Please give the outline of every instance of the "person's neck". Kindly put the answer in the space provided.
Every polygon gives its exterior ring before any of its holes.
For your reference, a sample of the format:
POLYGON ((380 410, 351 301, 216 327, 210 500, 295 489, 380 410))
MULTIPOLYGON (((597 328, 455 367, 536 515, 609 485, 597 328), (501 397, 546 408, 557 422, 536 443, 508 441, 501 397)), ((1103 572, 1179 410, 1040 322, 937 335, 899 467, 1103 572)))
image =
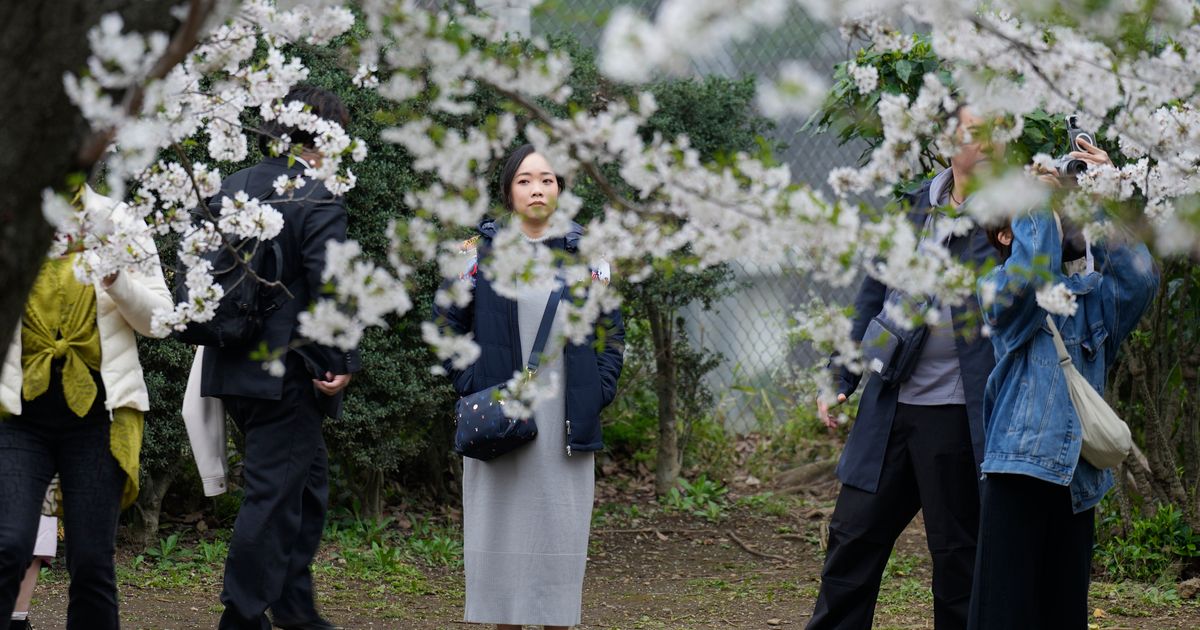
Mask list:
POLYGON ((529 239, 538 240, 544 237, 548 228, 548 221, 533 221, 528 219, 522 218, 520 228, 523 234, 529 239))
POLYGON ((952 163, 951 167, 953 183, 950 194, 950 201, 953 206, 957 207, 965 200, 971 177, 971 173, 957 165, 952 163))

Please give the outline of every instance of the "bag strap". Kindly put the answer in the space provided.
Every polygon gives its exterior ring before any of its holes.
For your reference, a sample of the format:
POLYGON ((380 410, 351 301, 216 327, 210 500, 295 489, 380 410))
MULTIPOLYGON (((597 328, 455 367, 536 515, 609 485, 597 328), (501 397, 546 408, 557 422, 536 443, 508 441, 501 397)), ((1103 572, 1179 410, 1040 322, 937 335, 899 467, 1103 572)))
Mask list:
POLYGON ((1048 325, 1052 333, 1060 365, 1065 367, 1071 364, 1072 361, 1068 353, 1064 342, 1058 329, 1051 316, 1047 313, 1046 320, 1048 325))
POLYGON ((558 306, 567 288, 565 283, 560 278, 558 287, 550 294, 530 355, 527 365, 527 375, 531 376, 537 373, 540 363, 542 354, 546 345, 558 306))

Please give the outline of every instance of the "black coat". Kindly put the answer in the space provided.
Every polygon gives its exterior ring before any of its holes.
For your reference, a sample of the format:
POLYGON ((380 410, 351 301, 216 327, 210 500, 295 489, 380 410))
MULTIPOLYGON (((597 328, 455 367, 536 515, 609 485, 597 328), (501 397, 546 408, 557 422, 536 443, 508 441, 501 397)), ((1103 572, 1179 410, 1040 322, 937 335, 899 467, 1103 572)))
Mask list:
MULTIPOLYGON (((484 273, 474 271, 473 301, 465 307, 440 307, 434 304, 433 315, 439 326, 461 335, 470 332, 481 351, 479 358, 464 371, 447 366, 454 388, 461 397, 509 381, 515 372, 525 369, 528 357, 521 356, 521 343, 516 302, 496 294, 484 273)), ((599 336, 593 332, 583 344, 568 343, 564 349, 564 362, 566 394, 566 419, 570 424, 569 444, 573 451, 596 451, 603 448, 600 413, 613 399, 623 364, 624 327, 619 309, 604 315, 597 324, 603 332, 603 349, 597 350, 599 336)), ((484 221, 479 228, 481 239, 478 245, 478 259, 485 267, 492 238, 499 229, 494 221, 484 221)), ((546 240, 546 246, 574 252, 583 229, 576 224, 566 237, 546 240)))
MULTIPOLYGON (((837 469, 838 477, 844 484, 870 492, 876 491, 898 401, 899 386, 888 386, 873 372, 868 379, 859 403, 858 414, 852 427, 837 469)), ((983 459, 983 397, 987 379, 995 364, 994 352, 989 339, 983 336, 981 327, 983 320, 976 297, 973 293, 962 306, 952 307, 955 336, 977 469, 983 459)), ((871 320, 882 311, 887 287, 868 275, 863 281, 855 300, 855 314, 851 335, 854 341, 860 343, 871 320)), ((948 245, 951 254, 958 260, 982 267, 989 258, 995 258, 995 251, 988 241, 984 228, 977 227, 963 237, 953 237, 948 245)), ((930 209, 929 190, 931 182, 927 181, 918 192, 908 198, 911 205, 910 219, 919 227, 930 209)), ((861 376, 843 368, 839 374, 838 392, 849 396, 858 386, 861 376)))
MULTIPOLYGON (((244 189, 251 198, 261 198, 283 214, 284 227, 275 240, 280 246, 284 261, 281 280, 294 296, 265 319, 260 337, 243 348, 206 348, 201 390, 203 396, 240 396, 270 400, 281 399, 284 378, 323 377, 324 373, 345 374, 359 370, 358 352, 346 352, 330 347, 309 343, 290 351, 296 357, 283 356, 287 371, 283 377, 273 376, 263 368, 262 361, 250 359, 250 353, 263 345, 272 350, 285 348, 294 340, 300 340, 298 317, 321 293, 327 242, 346 240, 347 214, 342 198, 333 196, 318 180, 308 179, 304 187, 283 198, 273 192, 273 181, 284 173, 290 178, 302 174, 304 167, 297 161, 289 167, 287 157, 271 157, 228 177, 222 184, 222 191, 209 201, 209 210, 218 216, 222 199, 244 189)), ((339 415, 341 393, 334 397, 318 396, 329 416, 339 415)))

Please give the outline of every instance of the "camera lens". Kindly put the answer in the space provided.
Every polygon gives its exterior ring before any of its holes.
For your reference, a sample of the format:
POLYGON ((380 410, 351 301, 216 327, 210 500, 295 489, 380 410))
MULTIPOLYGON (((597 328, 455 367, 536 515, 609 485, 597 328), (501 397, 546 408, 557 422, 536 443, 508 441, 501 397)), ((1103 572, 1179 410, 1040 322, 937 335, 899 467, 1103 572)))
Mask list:
POLYGON ((1063 170, 1063 175, 1076 176, 1086 171, 1087 169, 1087 163, 1081 160, 1070 160, 1063 170))

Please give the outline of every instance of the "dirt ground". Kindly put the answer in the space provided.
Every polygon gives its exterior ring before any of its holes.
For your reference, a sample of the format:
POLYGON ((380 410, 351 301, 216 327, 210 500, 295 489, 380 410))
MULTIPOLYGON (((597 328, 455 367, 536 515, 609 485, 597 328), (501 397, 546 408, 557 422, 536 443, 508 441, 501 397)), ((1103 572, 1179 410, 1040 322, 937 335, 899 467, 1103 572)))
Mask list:
MULTIPOLYGON (((652 506, 604 519, 594 527, 584 598, 583 629, 613 629, 802 628, 807 623, 818 587, 823 554, 819 544, 830 509, 828 501, 796 501, 770 511, 739 503, 715 524, 695 516, 671 514, 652 506)), ((420 567, 413 580, 362 580, 338 571, 336 557, 326 548, 317 564, 316 577, 323 612, 329 619, 350 628, 427 629, 466 628, 461 618, 463 580, 460 569, 420 567)), ((122 618, 125 629, 183 629, 215 627, 219 614, 220 564, 177 582, 157 587, 134 569, 124 568, 121 573, 122 618)), ((919 520, 906 530, 885 576, 876 616, 876 628, 932 628, 932 598, 929 591, 930 565, 919 520)), ((1092 591, 1093 628, 1200 629, 1200 603, 1180 600, 1147 585, 1113 585, 1096 583, 1092 591)), ((67 589, 64 569, 59 567, 39 590, 34 609, 38 628, 64 628, 67 589)), ((122 566, 127 567, 132 559, 122 555, 122 566)))

